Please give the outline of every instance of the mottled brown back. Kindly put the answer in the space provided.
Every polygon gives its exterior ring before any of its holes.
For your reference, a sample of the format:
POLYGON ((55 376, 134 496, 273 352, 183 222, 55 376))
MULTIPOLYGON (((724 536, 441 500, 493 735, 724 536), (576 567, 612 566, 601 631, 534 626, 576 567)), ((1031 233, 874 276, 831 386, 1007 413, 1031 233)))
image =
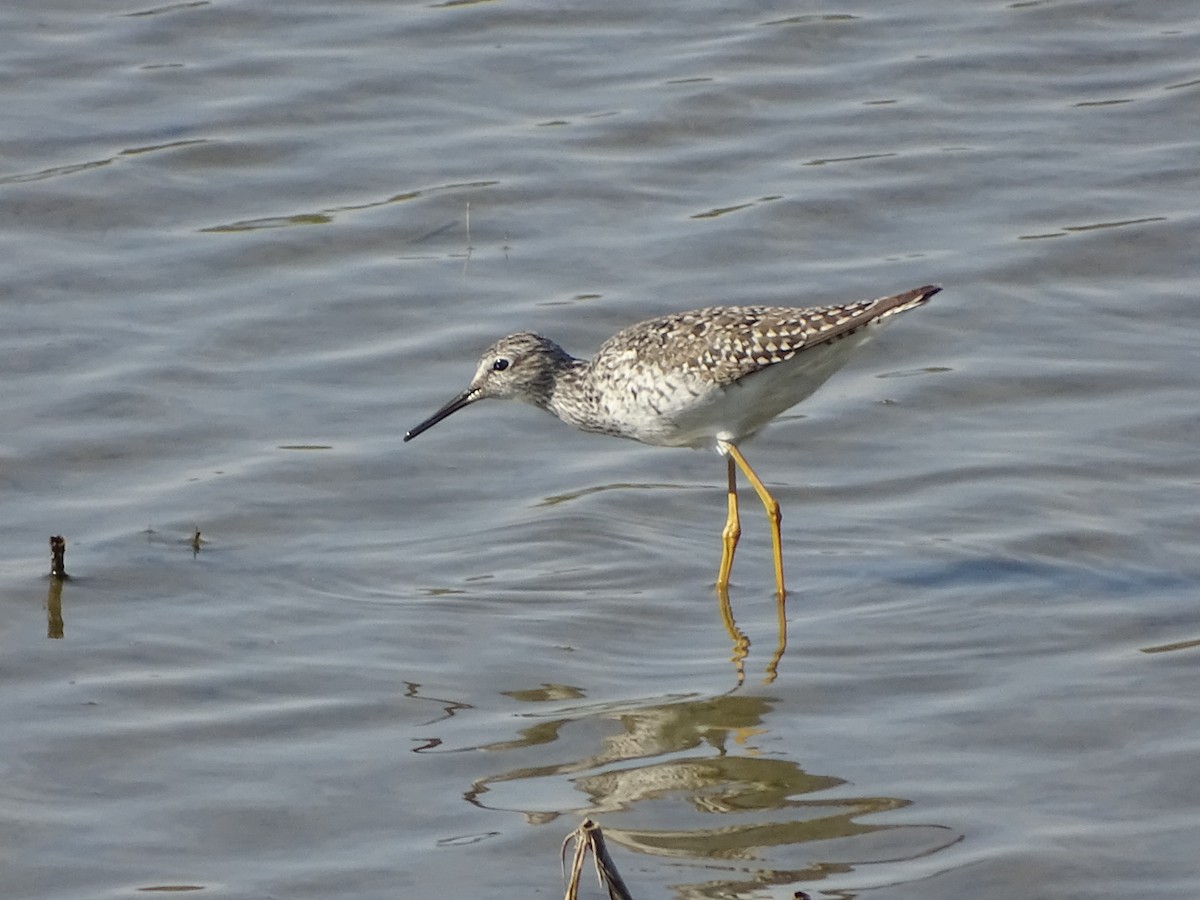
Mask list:
POLYGON ((844 304, 809 308, 758 306, 714 307, 664 316, 634 325, 614 335, 599 348, 590 365, 597 373, 629 366, 631 351, 643 367, 658 367, 684 377, 692 373, 715 385, 727 385, 772 365, 790 359, 805 348, 842 339, 875 322, 923 304, 941 288, 929 285, 897 295, 844 304))

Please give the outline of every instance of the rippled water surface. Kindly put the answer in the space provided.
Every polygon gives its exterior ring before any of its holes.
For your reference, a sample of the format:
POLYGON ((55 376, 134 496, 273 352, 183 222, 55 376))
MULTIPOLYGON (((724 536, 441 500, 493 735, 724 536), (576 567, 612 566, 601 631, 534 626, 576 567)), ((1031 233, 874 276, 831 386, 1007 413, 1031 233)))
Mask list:
POLYGON ((592 816, 638 898, 1199 897, 1200 753, 1197 466, 1200 24, 1193 3, 1058 2, 819 5, 802 3, 192 2, 148 6, 60 1, 0 9, 0 371, 0 895, 6 898, 112 898, 188 889, 209 898, 555 897, 560 839, 592 816), (527 406, 483 403, 404 445, 400 436, 464 386, 484 345, 510 330, 539 329, 584 356, 618 328, 654 314, 716 303, 816 304, 892 293, 932 281, 945 288, 928 306, 903 316, 820 392, 744 449, 783 504, 788 644, 779 660, 770 543, 758 503, 748 490, 726 624, 713 588, 725 509, 723 462, 712 453, 661 449, 578 433, 527 406), (67 537, 67 582, 47 579, 50 534, 67 537))

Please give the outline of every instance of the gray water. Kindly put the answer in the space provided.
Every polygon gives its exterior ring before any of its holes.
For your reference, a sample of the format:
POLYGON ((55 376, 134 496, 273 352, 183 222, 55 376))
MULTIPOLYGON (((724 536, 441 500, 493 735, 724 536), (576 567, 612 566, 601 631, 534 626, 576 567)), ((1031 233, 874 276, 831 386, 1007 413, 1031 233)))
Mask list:
POLYGON ((559 841, 586 815, 597 819, 638 897, 1189 898, 1200 896, 1200 725, 1197 518, 1200 25, 1193 2, 803 4, 183 2, 156 7, 59 1, 0 9, 0 422, 0 895, 6 898, 130 898, 185 888, 211 898, 556 897, 559 841), (532 408, 492 402, 463 412, 407 445, 399 437, 467 383, 479 351, 500 334, 533 327, 584 356, 618 328, 651 315, 715 303, 814 304, 877 296, 930 282, 946 288, 926 307, 904 315, 813 398, 744 449, 783 505, 789 643, 770 681, 777 631, 768 529, 749 490, 730 600, 747 652, 725 630, 713 588, 725 510, 723 462, 712 453, 658 449, 575 432, 532 408), (48 580, 48 535, 66 535, 69 582, 48 580))

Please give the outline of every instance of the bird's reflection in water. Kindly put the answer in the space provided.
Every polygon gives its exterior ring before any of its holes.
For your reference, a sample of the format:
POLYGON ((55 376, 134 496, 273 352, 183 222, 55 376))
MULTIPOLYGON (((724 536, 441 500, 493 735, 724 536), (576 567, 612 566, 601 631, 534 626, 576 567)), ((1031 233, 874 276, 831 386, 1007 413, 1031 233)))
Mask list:
POLYGON ((960 840, 959 835, 943 825, 872 824, 871 816, 910 805, 898 797, 854 795, 838 776, 810 773, 772 744, 770 720, 776 699, 736 692, 712 698, 671 698, 662 702, 578 704, 585 691, 573 686, 542 685, 505 694, 522 702, 555 707, 528 715, 536 720, 514 738, 469 748, 511 758, 513 766, 475 780, 463 798, 482 808, 521 812, 532 825, 553 822, 564 816, 598 820, 609 840, 635 852, 698 864, 702 880, 687 885, 686 896, 724 898, 772 885, 799 885, 872 863, 904 861, 930 855, 960 840))
MULTIPOLYGON (((751 643, 750 638, 736 624, 727 586, 717 584, 718 605, 722 622, 733 643, 731 661, 735 668, 737 685, 741 685, 745 678, 745 661, 749 654, 751 643)), ((786 595, 780 594, 776 596, 778 637, 775 650, 765 669, 763 684, 773 683, 777 677, 779 664, 787 647, 786 595)))

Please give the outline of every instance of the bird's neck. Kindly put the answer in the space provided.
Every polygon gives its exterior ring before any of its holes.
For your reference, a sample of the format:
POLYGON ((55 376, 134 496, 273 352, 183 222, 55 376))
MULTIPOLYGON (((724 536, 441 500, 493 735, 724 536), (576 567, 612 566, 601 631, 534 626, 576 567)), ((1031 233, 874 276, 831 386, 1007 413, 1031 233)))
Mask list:
POLYGON ((600 396, 588 385, 589 362, 569 357, 559 368, 543 407, 564 422, 586 431, 597 431, 596 423, 604 418, 600 413, 600 396))

